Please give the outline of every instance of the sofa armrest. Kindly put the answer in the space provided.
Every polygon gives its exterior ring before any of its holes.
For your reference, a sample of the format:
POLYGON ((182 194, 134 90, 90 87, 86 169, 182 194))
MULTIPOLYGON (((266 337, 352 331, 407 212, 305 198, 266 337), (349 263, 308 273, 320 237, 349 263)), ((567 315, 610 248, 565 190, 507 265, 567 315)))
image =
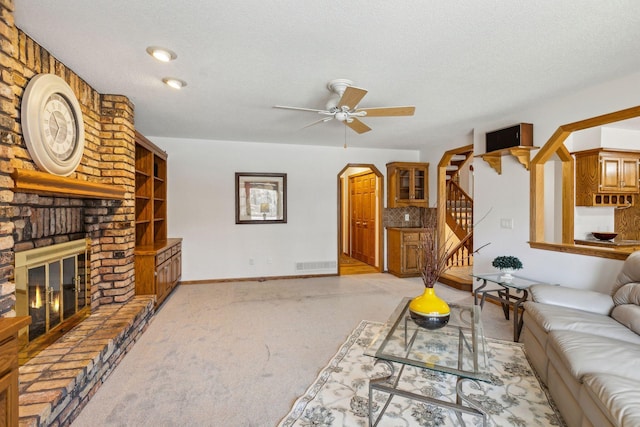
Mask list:
POLYGON ((613 298, 609 295, 602 293, 593 291, 552 285, 544 284, 536 284, 529 287, 529 292, 533 301, 541 303, 554 305, 606 315, 610 315, 611 311, 614 307, 613 298))

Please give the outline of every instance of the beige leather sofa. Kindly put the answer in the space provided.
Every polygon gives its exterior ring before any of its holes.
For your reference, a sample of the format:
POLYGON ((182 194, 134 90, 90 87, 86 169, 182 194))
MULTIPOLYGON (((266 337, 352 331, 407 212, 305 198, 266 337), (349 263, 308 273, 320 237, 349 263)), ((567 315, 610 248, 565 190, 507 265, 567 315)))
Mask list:
POLYGON ((585 290, 549 285, 535 285, 530 288, 531 301, 525 303, 523 339, 526 352, 534 368, 547 386, 559 410, 569 427, 640 426, 640 250, 630 255, 624 263, 613 287, 611 295, 585 290))

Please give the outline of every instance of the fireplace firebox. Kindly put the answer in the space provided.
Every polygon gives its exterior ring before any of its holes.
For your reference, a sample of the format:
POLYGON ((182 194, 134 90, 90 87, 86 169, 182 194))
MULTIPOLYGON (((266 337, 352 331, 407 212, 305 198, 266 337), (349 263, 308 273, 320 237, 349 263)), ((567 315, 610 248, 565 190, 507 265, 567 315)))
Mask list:
POLYGON ((20 342, 22 346, 61 328, 69 321, 80 314, 86 314, 90 307, 90 245, 87 239, 72 241, 15 253, 16 311, 17 316, 31 316, 33 322, 19 333, 20 342))

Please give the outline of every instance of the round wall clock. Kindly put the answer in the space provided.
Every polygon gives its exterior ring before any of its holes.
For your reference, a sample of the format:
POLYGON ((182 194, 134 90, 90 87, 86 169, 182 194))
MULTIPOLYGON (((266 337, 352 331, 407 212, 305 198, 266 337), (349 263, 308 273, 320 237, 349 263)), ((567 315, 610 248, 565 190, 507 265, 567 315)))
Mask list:
POLYGON ((27 148, 35 163, 42 169, 52 174, 63 176, 68 176, 76 169, 82 158, 84 147, 84 126, 80 106, 70 86, 61 78, 52 74, 39 74, 32 78, 28 84, 23 95, 21 106, 21 116, 22 130, 27 148))

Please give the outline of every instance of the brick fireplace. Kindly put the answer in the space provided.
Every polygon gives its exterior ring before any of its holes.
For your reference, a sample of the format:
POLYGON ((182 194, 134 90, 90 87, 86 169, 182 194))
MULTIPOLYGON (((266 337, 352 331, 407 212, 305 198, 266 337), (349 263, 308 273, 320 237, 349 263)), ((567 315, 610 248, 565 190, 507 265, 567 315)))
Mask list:
POLYGON ((81 239, 91 242, 88 281, 90 316, 60 339, 20 367, 20 425, 68 425, 146 327, 153 313, 153 298, 135 295, 134 270, 135 218, 135 133, 133 104, 124 96, 99 93, 30 37, 15 26, 13 16, 14 4, 12 0, 0 1, 0 62, 3 68, 0 78, 0 317, 12 317, 16 315, 15 253, 81 239), (59 75, 69 84, 80 103, 85 131, 85 146, 81 163, 73 175, 60 180, 39 171, 29 155, 22 136, 20 110, 22 95, 30 79, 41 72, 59 75))

